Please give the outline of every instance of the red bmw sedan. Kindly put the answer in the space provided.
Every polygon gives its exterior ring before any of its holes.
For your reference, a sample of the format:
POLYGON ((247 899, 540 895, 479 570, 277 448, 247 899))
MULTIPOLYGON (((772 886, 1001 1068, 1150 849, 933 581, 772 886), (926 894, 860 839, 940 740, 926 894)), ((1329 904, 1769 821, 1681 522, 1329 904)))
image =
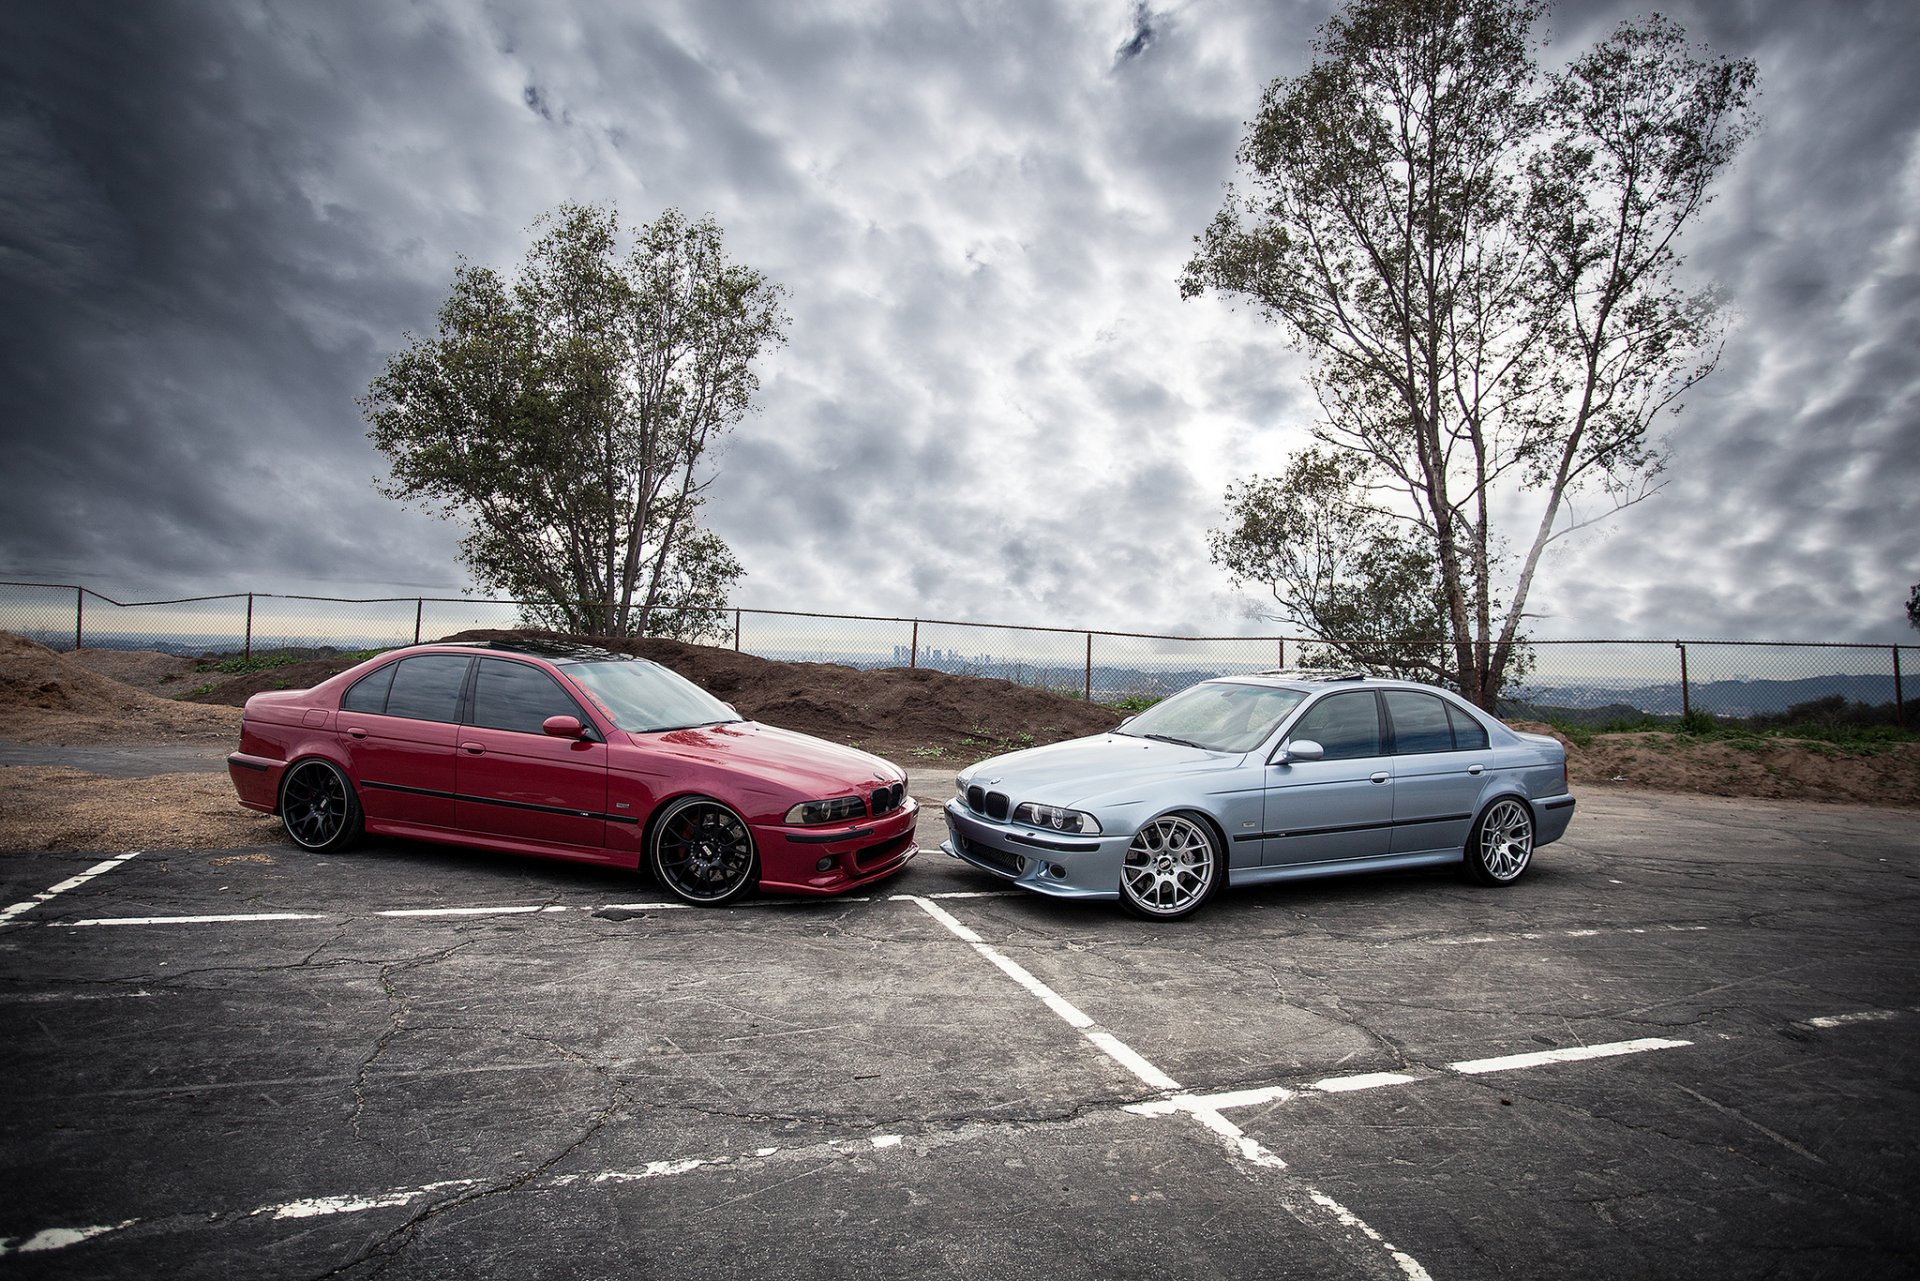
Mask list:
POLYGON ((242 806, 280 816, 295 843, 315 851, 340 848, 365 832, 633 868, 645 862, 663 889, 689 904, 727 903, 752 889, 803 895, 834 895, 892 876, 914 857, 917 808, 901 769, 868 753, 743 719, 728 705, 655 662, 594 648, 538 643, 425 644, 381 655, 309 689, 254 694, 246 703, 240 748, 227 761, 242 806))

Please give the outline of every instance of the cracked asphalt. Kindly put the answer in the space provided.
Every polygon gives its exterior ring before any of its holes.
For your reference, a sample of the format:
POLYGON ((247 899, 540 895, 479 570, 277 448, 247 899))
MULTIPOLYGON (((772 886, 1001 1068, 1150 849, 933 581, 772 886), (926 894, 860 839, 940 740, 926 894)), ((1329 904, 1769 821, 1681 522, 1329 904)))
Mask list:
POLYGON ((1880 1277, 1920 1275, 1911 1228, 1920 1173, 1920 834, 1901 811, 1602 792, 1584 794, 1572 830, 1511 890, 1482 890, 1444 872, 1331 880, 1221 895, 1191 922, 1152 926, 1107 907, 1016 896, 936 851, 946 773, 915 774, 927 853, 866 900, 671 909, 644 876, 390 842, 320 857, 283 845, 244 850, 7 854, 0 867, 0 947, 0 1273, 25 1277, 1029 1277, 1880 1277))

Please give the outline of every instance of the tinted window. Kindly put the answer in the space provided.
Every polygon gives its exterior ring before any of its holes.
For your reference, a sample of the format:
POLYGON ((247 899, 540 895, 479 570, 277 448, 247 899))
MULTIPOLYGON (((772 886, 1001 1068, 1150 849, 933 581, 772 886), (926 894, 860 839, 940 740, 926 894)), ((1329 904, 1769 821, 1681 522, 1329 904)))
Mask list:
POLYGON ((354 684, 342 699, 341 710, 377 714, 383 713, 397 663, 389 663, 377 669, 354 684))
POLYGON ((1468 712, 1448 704, 1447 708, 1454 735, 1456 747, 1460 750, 1486 750, 1489 746, 1489 736, 1485 726, 1468 712))
POLYGON ((568 715, 585 720, 578 706, 546 672, 527 664, 497 659, 482 659, 476 676, 471 723, 477 726, 541 734, 544 721, 551 716, 568 715))
POLYGON ((1353 692, 1327 696, 1309 709, 1289 732, 1290 740, 1308 739, 1318 743, 1325 749, 1325 759, 1345 759, 1381 755, 1381 749, 1378 717, 1374 696, 1371 692, 1353 692))
POLYGON ((1451 751, 1455 747, 1446 704, 1437 696, 1407 691, 1390 691, 1385 693, 1386 706, 1393 729, 1394 751, 1399 754, 1419 754, 1451 751))
POLYGON ((425 655, 404 659, 394 665, 396 669, 386 703, 386 714, 414 719, 449 722, 458 722, 461 692, 472 660, 465 655, 425 655))

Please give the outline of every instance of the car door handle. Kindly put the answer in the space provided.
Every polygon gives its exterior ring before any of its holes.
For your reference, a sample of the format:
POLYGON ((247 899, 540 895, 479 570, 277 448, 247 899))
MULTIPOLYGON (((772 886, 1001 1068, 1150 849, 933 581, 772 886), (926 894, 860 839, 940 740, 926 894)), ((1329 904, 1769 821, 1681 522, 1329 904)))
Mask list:
POLYGON ((352 727, 347 730, 348 736, 358 740, 367 738, 367 732, 364 728, 352 727))
POLYGON ((1483 764, 1476 763, 1471 765, 1467 768, 1467 772, 1471 775, 1479 775, 1484 773, 1485 768, 1483 764))
POLYGON ((1371 781, 1374 783, 1385 783, 1390 781, 1391 777, 1390 773, 1384 772, 1379 772, 1371 775, 1371 781))
POLYGON ((474 755, 480 755, 484 754, 486 749, 483 744, 476 742, 467 742, 462 744, 463 750, 469 754, 474 755))

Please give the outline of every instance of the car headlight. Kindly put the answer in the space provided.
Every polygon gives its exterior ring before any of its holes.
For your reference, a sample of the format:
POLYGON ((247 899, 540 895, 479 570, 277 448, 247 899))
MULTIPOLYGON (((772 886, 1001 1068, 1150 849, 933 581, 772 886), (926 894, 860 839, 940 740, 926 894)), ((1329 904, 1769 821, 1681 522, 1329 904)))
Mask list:
POLYGON ((786 824, 804 826, 830 824, 860 817, 866 813, 865 803, 860 797, 851 796, 824 800, 804 802, 795 805, 785 815, 786 824))
POLYGON ((1028 802, 1017 805, 1012 814, 1014 821, 1055 831, 1080 834, 1100 834, 1102 830, 1095 816, 1083 812, 1028 802))

